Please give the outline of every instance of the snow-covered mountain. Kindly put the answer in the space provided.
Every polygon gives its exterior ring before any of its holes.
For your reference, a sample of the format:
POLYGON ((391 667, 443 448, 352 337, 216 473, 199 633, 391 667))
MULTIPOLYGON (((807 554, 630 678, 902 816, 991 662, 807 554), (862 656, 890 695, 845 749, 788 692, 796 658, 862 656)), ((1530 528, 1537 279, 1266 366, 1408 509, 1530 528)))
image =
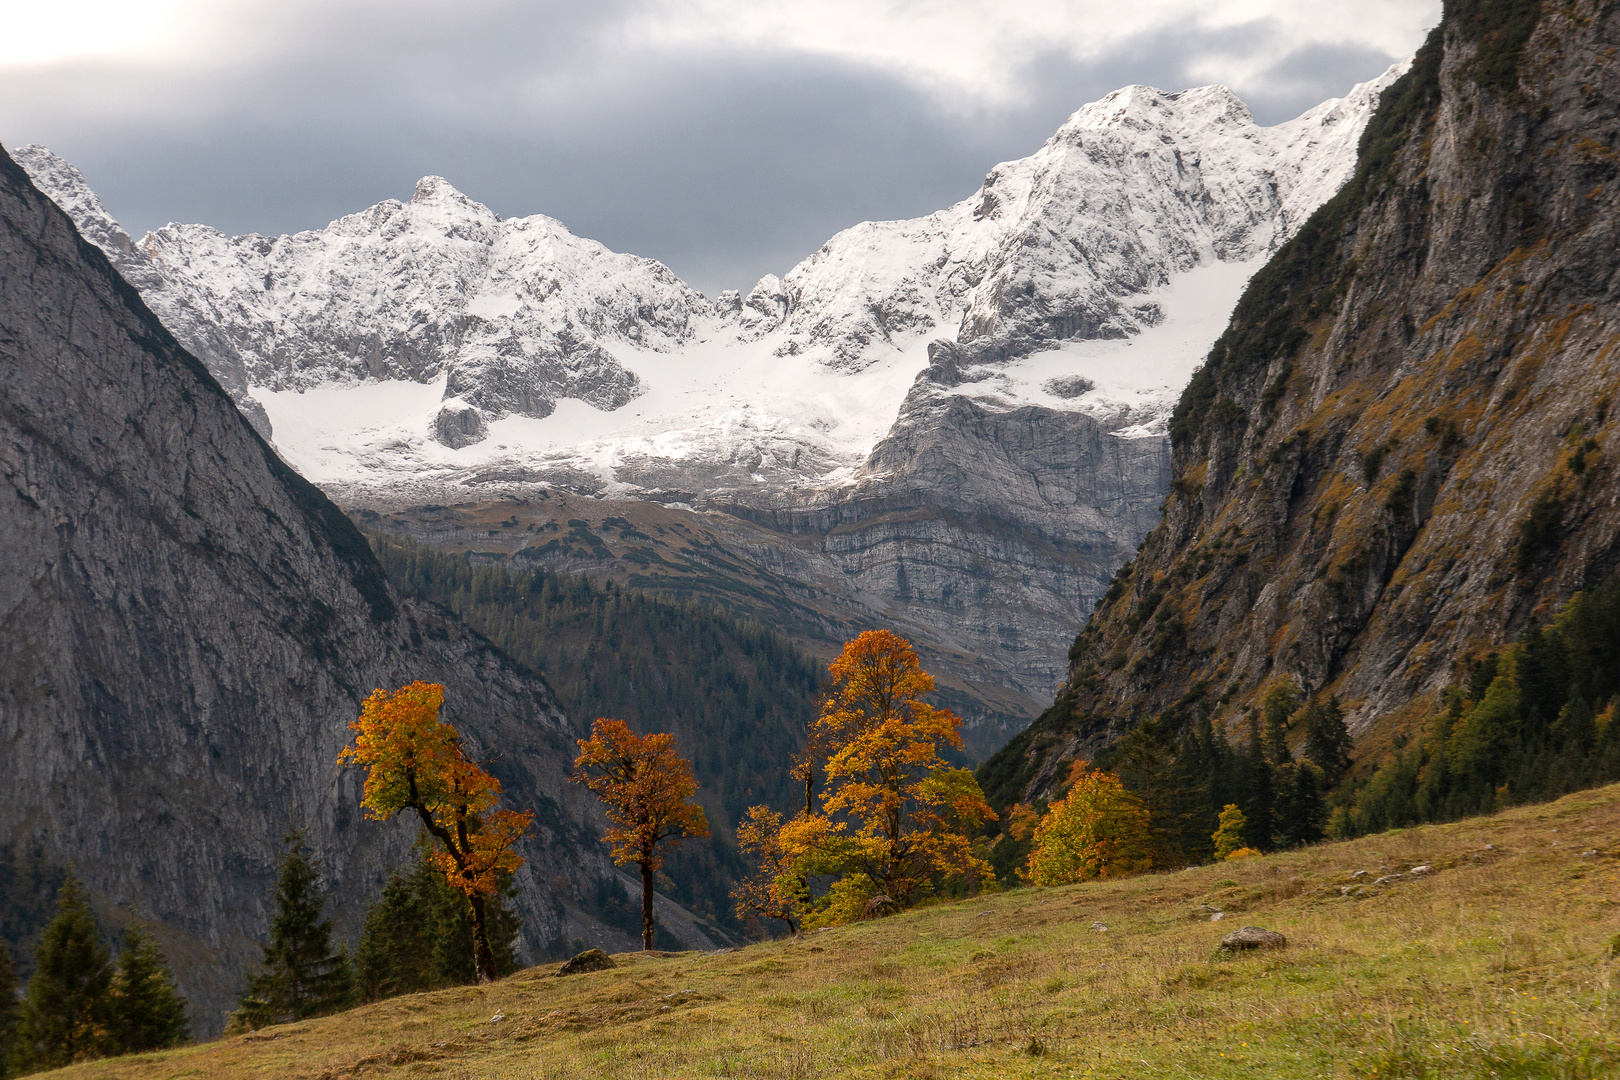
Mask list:
POLYGON ((1034 156, 996 166, 975 195, 926 218, 861 224, 839 234, 780 280, 767 277, 746 299, 750 326, 785 327, 784 353, 806 353, 841 368, 858 369, 919 336, 950 336, 959 341, 1004 338, 1024 353, 1059 339, 1123 338, 1161 322, 1166 311, 1150 294, 1201 265, 1250 262, 1288 236, 1345 181, 1355 163, 1357 139, 1387 74, 1280 126, 1260 128, 1241 100, 1218 84, 1171 94, 1140 86, 1126 87, 1078 110, 1034 156))
POLYGON ((1404 64, 1284 124, 1262 128, 1232 91, 1215 85, 1172 94, 1134 85, 1081 108, 1033 156, 996 166, 970 198, 921 219, 855 225, 785 274, 709 301, 657 262, 614 253, 544 217, 505 220, 433 176, 421 181, 410 203, 390 201, 300 235, 228 237, 202 225, 170 225, 131 245, 74 170, 42 148, 24 147, 17 159, 108 254, 245 408, 263 407, 280 451, 308 477, 351 506, 464 501, 553 487, 722 510, 763 530, 753 556, 774 573, 841 585, 868 615, 935 627, 953 655, 993 657, 1002 681, 1038 702, 1064 671, 1063 648, 1114 570, 1153 525, 1168 484, 1166 421, 1180 391, 1223 327, 1248 277, 1351 175, 1365 122, 1404 64), (770 537, 798 536, 790 552, 770 537))

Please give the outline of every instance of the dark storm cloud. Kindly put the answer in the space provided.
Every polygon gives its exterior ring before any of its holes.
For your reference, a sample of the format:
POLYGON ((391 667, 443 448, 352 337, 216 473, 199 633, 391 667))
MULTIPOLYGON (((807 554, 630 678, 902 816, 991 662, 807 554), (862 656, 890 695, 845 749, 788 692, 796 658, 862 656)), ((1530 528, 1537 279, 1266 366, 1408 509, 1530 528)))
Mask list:
MULTIPOLYGON (((408 198, 418 176, 437 173, 503 215, 546 213, 611 247, 660 259, 704 291, 748 286, 764 272, 783 272, 836 231, 861 220, 919 215, 968 196, 995 162, 1032 153, 1076 107, 1129 82, 1178 89, 1201 82, 1193 72, 1212 55, 1256 50, 1273 31, 1263 22, 1214 34, 1173 30, 1134 40, 1087 64, 1059 55, 1036 58, 1020 75, 1027 92, 1016 107, 968 115, 948 109, 910 83, 865 66, 793 53, 727 50, 656 52, 615 39, 620 3, 483 9, 443 33, 355 16, 333 16, 314 55, 194 76, 192 85, 149 80, 134 88, 115 71, 82 69, 0 77, 0 100, 38 104, 0 111, 0 140, 45 142, 80 166, 113 214, 136 234, 171 220, 201 221, 231 232, 282 232, 314 227, 388 197, 408 198), (41 102, 94 99, 97 86, 113 105, 118 94, 145 94, 152 108, 54 109, 41 102), (166 98, 189 103, 185 108, 161 108, 166 98)), ((1393 58, 1355 49, 1318 46, 1287 56, 1247 96, 1262 122, 1278 122, 1381 71, 1393 58)))

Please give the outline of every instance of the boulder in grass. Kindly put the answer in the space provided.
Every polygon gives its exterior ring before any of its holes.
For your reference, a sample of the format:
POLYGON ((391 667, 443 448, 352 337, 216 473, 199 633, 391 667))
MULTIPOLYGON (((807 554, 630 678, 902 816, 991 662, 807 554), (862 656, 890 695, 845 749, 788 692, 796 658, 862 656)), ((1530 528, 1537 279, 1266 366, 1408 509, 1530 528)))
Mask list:
POLYGON ((1259 927, 1247 926, 1228 933, 1221 941, 1221 948, 1230 950, 1279 949, 1286 947, 1287 943, 1285 936, 1280 933, 1259 927))
POLYGON ((876 919, 895 914, 900 910, 898 903, 889 896, 880 894, 872 897, 866 901, 863 907, 861 916, 862 920, 876 919))
POLYGON ((593 948, 580 953, 562 964, 556 972, 557 976, 563 976, 610 969, 616 966, 613 960, 601 949, 593 948))

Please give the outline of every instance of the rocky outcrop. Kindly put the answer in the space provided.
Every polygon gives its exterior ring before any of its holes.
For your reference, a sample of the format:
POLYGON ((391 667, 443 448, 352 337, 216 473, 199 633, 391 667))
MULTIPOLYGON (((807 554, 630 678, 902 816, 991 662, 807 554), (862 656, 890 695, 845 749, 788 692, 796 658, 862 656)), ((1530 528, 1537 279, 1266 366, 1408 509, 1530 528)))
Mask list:
MULTIPOLYGON (((0 152, 0 469, 10 490, 0 508, 0 758, 12 765, 0 798, 0 841, 41 845, 52 862, 73 864, 115 924, 133 908, 158 923, 201 1032, 215 1031, 267 924, 279 842, 289 828, 304 827, 332 883, 338 927, 349 937, 389 864, 404 861, 416 830, 407 822, 362 821, 358 775, 334 764, 364 694, 419 678, 445 683, 448 713, 505 783, 507 802, 538 814, 517 881, 527 955, 570 937, 629 944, 582 915, 578 902, 597 879, 613 872, 595 838, 590 812, 565 782, 573 731, 543 680, 522 671, 444 612, 402 600, 388 587, 363 538, 331 502, 284 464, 246 421, 206 368, 177 342, 95 246, 0 152)), ((697 945, 707 941, 684 915, 669 913, 677 934, 697 945)))
POLYGON ((82 236, 100 248, 125 280, 136 287, 147 305, 188 352, 201 361, 247 419, 264 438, 271 439, 271 425, 262 405, 250 395, 247 368, 235 345, 189 291, 176 285, 112 218, 76 168, 42 146, 30 144, 13 151, 14 158, 40 189, 49 194, 74 222, 82 236))
POLYGON ((1421 725, 1466 656, 1512 639, 1523 626, 1620 566, 1620 483, 1613 460, 1620 384, 1620 67, 1620 8, 1611 3, 1519 4, 1506 24, 1480 3, 1453 1, 1410 73, 1388 91, 1364 140, 1357 175, 1255 279, 1172 419, 1173 479, 1165 514, 1074 645, 1072 669, 1056 706, 989 766, 1006 798, 1040 794, 1067 758, 1086 756, 1141 716, 1237 718, 1274 678, 1341 696, 1356 734, 1421 725))

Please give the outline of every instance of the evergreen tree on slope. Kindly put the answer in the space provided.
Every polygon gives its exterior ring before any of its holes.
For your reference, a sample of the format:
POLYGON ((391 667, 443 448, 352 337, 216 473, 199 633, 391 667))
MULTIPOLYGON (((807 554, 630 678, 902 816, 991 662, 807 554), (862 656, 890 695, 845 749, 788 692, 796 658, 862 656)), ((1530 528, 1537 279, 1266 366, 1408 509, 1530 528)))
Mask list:
POLYGON ((151 938, 132 920, 122 937, 122 948, 112 977, 109 1016, 111 1042, 117 1053, 135 1053, 166 1048, 189 1041, 189 1028, 183 1002, 163 955, 151 938))
POLYGON ((21 1012, 17 998, 15 968, 4 942, 0 940, 0 1080, 13 1075, 12 1066, 18 1047, 17 1035, 21 1012))
POLYGON ((22 1062, 34 1068, 53 1068, 81 1058, 99 1056, 108 1049, 108 993, 113 973, 107 951, 100 942, 84 885, 71 872, 59 893, 57 914, 46 928, 36 952, 36 970, 28 985, 20 1034, 22 1062))
POLYGON ((1334 786, 1349 768, 1352 740, 1345 724, 1343 710, 1335 694, 1325 702, 1312 701, 1306 706, 1302 720, 1305 728, 1304 757, 1313 762, 1323 770, 1328 787, 1334 786))
POLYGON ((261 972, 249 977, 236 1012, 232 1015, 228 1031, 239 1031, 331 1013, 346 1007, 353 997, 353 976, 347 953, 333 948, 331 922, 322 917, 325 900, 317 868, 305 851, 302 832, 288 834, 276 890, 276 910, 272 920, 270 942, 265 945, 261 972))

